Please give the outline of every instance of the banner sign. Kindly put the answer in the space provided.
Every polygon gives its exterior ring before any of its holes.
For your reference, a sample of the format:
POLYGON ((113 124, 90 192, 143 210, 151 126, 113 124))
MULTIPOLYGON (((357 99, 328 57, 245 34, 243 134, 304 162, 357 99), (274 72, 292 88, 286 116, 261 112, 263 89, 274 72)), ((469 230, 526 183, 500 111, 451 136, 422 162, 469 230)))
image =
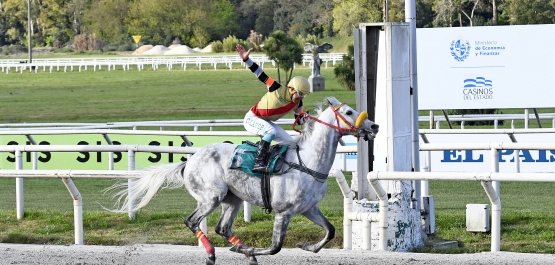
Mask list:
MULTIPOLYGON (((491 150, 444 150, 444 151, 431 151, 431 171, 435 172, 439 171, 456 172, 491 172, 491 150)), ((517 165, 520 172, 527 173, 555 172, 555 150, 498 150, 499 172, 517 173, 517 165), (518 154, 518 166, 516 162, 515 154, 518 154)), ((427 137, 430 143, 491 143, 510 142, 508 135, 502 134, 446 134, 442 135, 430 134, 427 137)), ((519 134, 514 136, 519 143, 551 143, 555 142, 555 134, 519 134)), ((420 165, 423 166, 425 162, 425 152, 420 152, 420 165)))
MULTIPOLYGON (((37 152, 38 156, 38 169, 43 169, 48 170, 52 169, 97 170, 107 170, 109 167, 109 152, 37 152)), ((109 135, 114 145, 141 145, 164 146, 186 146, 185 142, 178 136, 127 135, 115 135, 109 135)), ((33 136, 38 145, 108 145, 102 135, 96 134, 87 135, 83 134, 77 134, 73 135, 37 135, 33 136)), ((158 164, 164 164, 177 163, 186 159, 189 154, 153 153, 137 152, 135 155, 135 164, 137 169, 158 164)), ((188 136, 187 139, 193 143, 193 147, 202 147, 211 143, 220 143, 227 141, 238 144, 245 140, 258 141, 260 137, 230 136, 188 136)), ((0 137, 0 145, 29 145, 30 143, 26 137, 17 135, 11 136, 4 135, 0 137)), ((0 152, 0 169, 15 169, 15 154, 12 152, 0 152)), ((128 169, 128 156, 126 152, 114 152, 114 169, 119 170, 124 170, 128 169)), ((32 169, 32 154, 29 152, 23 152, 23 169, 32 169)))
POLYGON ((457 109, 531 108, 549 108, 555 106, 552 99, 555 95, 550 78, 555 71, 555 53, 551 52, 555 37, 555 24, 542 25, 494 26, 435 28, 421 28, 416 30, 417 44, 419 110, 457 109))

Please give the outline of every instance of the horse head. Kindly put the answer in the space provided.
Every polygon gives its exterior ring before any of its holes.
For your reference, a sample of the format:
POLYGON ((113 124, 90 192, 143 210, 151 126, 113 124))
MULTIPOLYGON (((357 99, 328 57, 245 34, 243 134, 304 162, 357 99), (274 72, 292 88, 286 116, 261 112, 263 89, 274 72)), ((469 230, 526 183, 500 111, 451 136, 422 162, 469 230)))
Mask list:
POLYGON ((379 125, 368 119, 368 115, 366 111, 360 113, 355 110, 349 106, 339 101, 333 97, 328 97, 327 101, 334 113, 338 131, 339 131, 340 135, 353 135, 357 137, 361 137, 366 141, 374 139, 379 130, 379 125))

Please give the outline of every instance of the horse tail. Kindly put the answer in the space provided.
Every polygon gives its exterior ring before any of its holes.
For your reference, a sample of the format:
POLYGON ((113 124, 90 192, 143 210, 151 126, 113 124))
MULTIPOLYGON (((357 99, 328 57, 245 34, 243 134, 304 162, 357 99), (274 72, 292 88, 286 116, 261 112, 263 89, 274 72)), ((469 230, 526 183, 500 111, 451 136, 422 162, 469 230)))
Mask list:
POLYGON ((148 204, 151 199, 155 196, 160 187, 171 189, 179 188, 184 186, 184 182, 183 171, 186 165, 186 161, 176 165, 170 164, 148 167, 143 174, 130 185, 128 185, 128 181, 121 181, 104 190, 105 194, 107 192, 116 191, 111 197, 116 200, 114 204, 115 209, 104 209, 114 212, 127 212, 139 210, 148 204))

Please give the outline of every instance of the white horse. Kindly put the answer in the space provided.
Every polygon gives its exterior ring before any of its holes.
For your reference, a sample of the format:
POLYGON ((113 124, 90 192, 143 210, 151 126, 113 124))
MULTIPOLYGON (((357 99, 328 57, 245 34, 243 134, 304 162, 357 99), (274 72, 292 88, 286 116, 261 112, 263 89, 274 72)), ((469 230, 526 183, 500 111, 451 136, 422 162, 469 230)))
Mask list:
MULTIPOLYGON (((339 140, 343 135, 355 135, 366 140, 374 138, 380 126, 367 119, 368 114, 364 112, 360 113, 333 98, 327 98, 328 107, 324 110, 320 107, 318 117, 304 115, 308 119, 302 134, 297 140, 298 149, 290 147, 284 155, 285 161, 283 174, 270 176, 270 204, 275 213, 272 244, 269 248, 250 248, 232 234, 232 225, 244 201, 260 206, 264 206, 261 189, 261 180, 238 170, 229 169, 236 145, 225 143, 207 145, 196 152, 189 160, 176 165, 166 165, 149 170, 133 184, 130 193, 135 194, 137 202, 135 211, 145 206, 157 192, 162 185, 173 188, 185 186, 187 190, 198 203, 196 209, 185 219, 185 224, 202 242, 208 254, 205 264, 215 264, 214 247, 199 227, 200 221, 221 205, 222 209, 221 216, 214 231, 233 245, 232 251, 245 254, 250 260, 250 264, 257 264, 255 255, 273 255, 281 250, 287 228, 292 217, 299 213, 326 230, 326 235, 321 241, 313 244, 307 242, 296 244, 299 248, 317 253, 323 246, 335 237, 335 228, 322 213, 317 204, 323 198, 327 191, 326 179, 334 160, 339 140)), ((113 195, 124 201, 116 211, 127 212, 130 202, 127 197, 126 183, 113 185, 110 189, 124 188, 113 195)))

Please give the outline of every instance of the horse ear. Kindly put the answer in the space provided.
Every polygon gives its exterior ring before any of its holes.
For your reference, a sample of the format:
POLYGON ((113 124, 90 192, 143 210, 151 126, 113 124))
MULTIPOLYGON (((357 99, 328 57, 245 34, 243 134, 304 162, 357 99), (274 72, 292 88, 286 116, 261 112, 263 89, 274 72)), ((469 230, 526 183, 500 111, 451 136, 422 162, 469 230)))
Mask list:
POLYGON ((327 100, 327 102, 335 108, 336 107, 340 105, 341 104, 336 98, 332 97, 328 97, 327 100))

